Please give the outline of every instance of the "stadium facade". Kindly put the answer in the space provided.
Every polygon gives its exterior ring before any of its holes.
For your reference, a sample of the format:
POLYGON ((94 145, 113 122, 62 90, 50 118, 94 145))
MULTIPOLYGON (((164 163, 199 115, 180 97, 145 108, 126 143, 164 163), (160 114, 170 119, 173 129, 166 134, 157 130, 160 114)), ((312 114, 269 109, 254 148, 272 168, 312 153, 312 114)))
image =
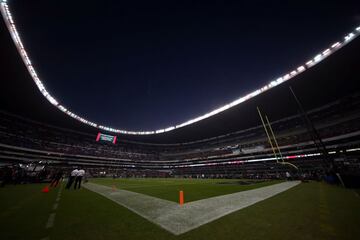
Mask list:
POLYGON ((4 18, 1 22, 1 75, 3 79, 0 101, 0 158, 3 163, 15 162, 25 165, 37 166, 45 163, 49 165, 72 167, 81 165, 99 175, 99 169, 104 174, 128 176, 248 177, 261 177, 276 178, 288 171, 297 168, 310 172, 322 171, 335 164, 350 176, 359 169, 360 135, 360 95, 358 79, 360 39, 356 37, 360 32, 358 27, 340 42, 336 42, 310 60, 262 88, 223 107, 201 117, 162 130, 125 132, 93 123, 70 112, 49 94, 37 76, 18 35, 7 4, 3 0, 0 7, 4 18), (276 154, 269 141, 258 114, 257 107, 268 116, 282 156, 276 154), (110 142, 96 141, 99 131, 105 134, 117 136, 118 141, 114 144, 110 142), (294 167, 285 163, 292 163, 294 167))

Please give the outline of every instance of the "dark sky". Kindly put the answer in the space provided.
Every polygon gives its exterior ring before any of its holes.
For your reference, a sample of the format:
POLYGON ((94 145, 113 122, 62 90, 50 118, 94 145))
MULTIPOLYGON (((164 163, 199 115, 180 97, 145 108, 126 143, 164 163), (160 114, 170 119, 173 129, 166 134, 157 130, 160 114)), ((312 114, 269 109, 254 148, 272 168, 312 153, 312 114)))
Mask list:
POLYGON ((183 1, 169 1, 158 3, 151 1, 72 1, 42 0, 30 1, 10 0, 9 5, 21 36, 39 75, 52 95, 72 111, 92 121, 113 127, 130 130, 153 130, 181 123, 225 104, 265 84, 304 62, 334 42, 342 39, 344 35, 360 24, 360 3, 340 1, 314 1, 307 3, 303 1, 283 1, 273 2, 267 1, 203 2, 191 3, 183 1))

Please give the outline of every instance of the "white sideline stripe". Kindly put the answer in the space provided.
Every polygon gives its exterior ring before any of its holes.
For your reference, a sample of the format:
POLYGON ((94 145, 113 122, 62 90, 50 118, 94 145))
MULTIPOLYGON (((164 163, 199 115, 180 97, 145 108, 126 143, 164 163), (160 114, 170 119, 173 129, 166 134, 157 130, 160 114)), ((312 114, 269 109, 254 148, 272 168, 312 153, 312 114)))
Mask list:
POLYGON ((46 228, 50 228, 53 227, 56 214, 57 213, 54 213, 50 214, 50 215, 46 225, 46 228))
MULTIPOLYGON (((84 187, 105 197, 123 206, 174 234, 179 235, 201 226, 231 213, 249 206, 287 190, 299 184, 301 181, 293 181, 291 182, 285 182, 255 189, 201 200, 187 203, 182 206, 174 202, 153 197, 138 193, 118 189, 114 192, 111 187, 107 187, 102 185, 91 183, 84 184, 84 187)), ((186 192, 185 197, 186 200, 186 192)))

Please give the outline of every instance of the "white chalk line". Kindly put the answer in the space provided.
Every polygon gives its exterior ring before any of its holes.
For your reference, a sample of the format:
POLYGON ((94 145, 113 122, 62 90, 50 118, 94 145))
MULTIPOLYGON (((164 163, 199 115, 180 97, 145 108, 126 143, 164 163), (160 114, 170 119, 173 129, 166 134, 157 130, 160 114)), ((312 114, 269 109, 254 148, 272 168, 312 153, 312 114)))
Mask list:
POLYGON ((51 213, 48 219, 46 226, 46 228, 50 228, 53 227, 56 214, 57 213, 51 213))
MULTIPOLYGON (((55 212, 52 212, 49 216, 48 220, 45 226, 46 229, 52 228, 54 225, 56 215, 56 211, 58 207, 61 196, 62 188, 61 184, 60 187, 60 188, 57 194, 57 197, 54 204, 52 210, 55 212)), ((41 239, 42 240, 48 240, 50 239, 48 236, 41 239)))
POLYGON ((54 212, 57 208, 58 206, 58 203, 55 203, 53 206, 53 207, 54 212))
POLYGON ((114 190, 110 187, 91 183, 87 183, 84 187, 101 195, 123 206, 172 233, 178 235, 189 231, 226 215, 264 200, 289 189, 299 184, 299 181, 293 181, 291 182, 285 182, 251 190, 224 195, 187 203, 181 206, 177 203, 125 190, 114 190))

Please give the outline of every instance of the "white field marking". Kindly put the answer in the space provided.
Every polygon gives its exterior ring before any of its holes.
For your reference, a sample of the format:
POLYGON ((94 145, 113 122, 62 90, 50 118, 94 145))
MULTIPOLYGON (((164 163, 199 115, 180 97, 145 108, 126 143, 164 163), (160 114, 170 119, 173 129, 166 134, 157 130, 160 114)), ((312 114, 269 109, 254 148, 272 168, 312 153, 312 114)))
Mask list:
MULTIPOLYGON (((52 213, 51 213, 49 217, 45 227, 48 228, 49 228, 53 227, 56 214, 56 212, 54 212, 52 213)), ((58 192, 56 200, 53 206, 53 210, 56 211, 57 207, 58 207, 58 203, 60 199, 61 195, 62 188, 60 187, 59 191, 58 192)), ((48 237, 47 238, 48 240, 48 237)))
POLYGON ((111 187, 90 183, 84 184, 84 187, 101 195, 123 206, 174 234, 179 235, 201 226, 231 213, 249 206, 287 190, 299 184, 301 181, 292 181, 290 182, 285 182, 264 187, 246 191, 214 197, 197 201, 187 203, 182 206, 174 202, 153 197, 138 193, 122 190, 113 191, 111 187))
POLYGON ((57 201, 59 201, 61 196, 62 191, 62 187, 60 185, 60 188, 57 194, 56 202, 57 201))
POLYGON ((56 214, 57 213, 51 213, 48 219, 46 226, 46 228, 50 228, 53 227, 56 214))
POLYGON ((53 210, 56 210, 58 206, 58 203, 55 203, 53 206, 53 210))

